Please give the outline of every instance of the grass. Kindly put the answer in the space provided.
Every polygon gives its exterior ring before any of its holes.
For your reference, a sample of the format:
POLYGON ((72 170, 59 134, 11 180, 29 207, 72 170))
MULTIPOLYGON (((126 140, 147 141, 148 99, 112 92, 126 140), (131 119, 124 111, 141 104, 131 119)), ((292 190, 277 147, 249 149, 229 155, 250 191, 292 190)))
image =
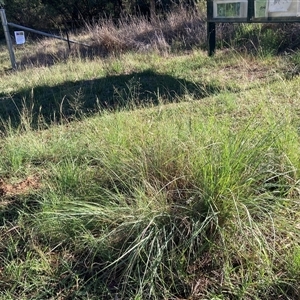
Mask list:
MULTIPOLYGON (((19 150, 14 152, 16 145, 7 143, 3 151, 19 158, 29 174, 36 173, 33 169, 38 168, 44 186, 20 203, 21 215, 16 215, 10 221, 19 225, 3 224, 7 230, 18 231, 12 236, 24 242, 6 241, 18 253, 25 255, 18 263, 8 251, 5 266, 7 280, 18 281, 17 272, 28 273, 29 288, 18 286, 18 295, 29 298, 35 297, 46 298, 39 286, 43 284, 48 293, 53 294, 57 288, 63 296, 71 289, 71 297, 111 297, 117 292, 123 297, 135 297, 167 298, 175 295, 183 297, 205 297, 218 293, 229 294, 242 299, 256 291, 259 297, 279 281, 288 285, 289 279, 277 278, 276 266, 282 254, 277 235, 282 235, 283 242, 289 232, 296 240, 296 232, 290 233, 293 218, 282 219, 282 213, 296 213, 297 202, 287 195, 297 193, 292 164, 280 160, 276 141, 285 137, 287 124, 278 126, 256 116, 234 130, 237 124, 226 116, 220 119, 201 110, 204 104, 195 102, 132 112, 122 112, 93 117, 67 126, 53 127, 37 135, 30 132, 17 139, 15 135, 6 139, 18 144, 19 150), (68 278, 59 285, 52 288, 48 278, 59 284, 56 272, 68 278), (39 271, 45 276, 45 283, 37 283, 36 276, 42 281, 39 271), (33 147, 28 149, 28 134, 33 147), (206 278, 207 287, 199 285, 206 278)), ((292 243, 286 250, 292 254, 294 245, 292 243)), ((15 173, 23 174, 19 166, 15 173)), ((270 116, 268 108, 264 108, 266 115, 270 116)), ((1 164, 13 165, 9 160, 1 164)), ((14 289, 8 281, 11 294, 14 289)))
POLYGON ((158 52, 154 49, 146 53, 128 52, 109 57, 69 57, 50 66, 25 66, 16 72, 3 72, 0 78, 1 131, 0 162, 0 299, 242 299, 297 299, 299 292, 299 128, 298 77, 295 69, 300 53, 284 56, 242 54, 235 50, 220 50, 215 57, 209 57, 201 50, 158 52))

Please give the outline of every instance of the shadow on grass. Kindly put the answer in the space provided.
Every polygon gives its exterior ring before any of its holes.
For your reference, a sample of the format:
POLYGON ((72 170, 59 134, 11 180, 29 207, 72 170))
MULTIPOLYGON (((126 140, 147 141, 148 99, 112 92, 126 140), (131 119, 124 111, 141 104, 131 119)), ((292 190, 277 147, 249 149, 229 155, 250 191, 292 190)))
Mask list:
POLYGON ((65 82, 64 84, 53 86, 38 86, 32 89, 25 89, 20 91, 13 95, 4 94, 0 92, 0 117, 2 121, 2 126, 8 122, 14 127, 20 126, 25 119, 35 126, 41 121, 48 124, 62 120, 72 120, 104 110, 132 109, 162 103, 166 103, 182 101, 185 95, 195 99, 200 99, 212 94, 219 93, 222 88, 215 82, 208 82, 196 83, 168 75, 158 74, 149 69, 145 71, 123 75, 111 75, 106 77, 89 80, 84 80, 73 82, 65 82))
POLYGON ((36 196, 32 195, 15 195, 13 196, 9 196, 1 199, 0 208, 0 226, 4 226, 6 222, 13 222, 17 220, 22 213, 31 213, 39 210, 40 208, 40 203, 36 196))

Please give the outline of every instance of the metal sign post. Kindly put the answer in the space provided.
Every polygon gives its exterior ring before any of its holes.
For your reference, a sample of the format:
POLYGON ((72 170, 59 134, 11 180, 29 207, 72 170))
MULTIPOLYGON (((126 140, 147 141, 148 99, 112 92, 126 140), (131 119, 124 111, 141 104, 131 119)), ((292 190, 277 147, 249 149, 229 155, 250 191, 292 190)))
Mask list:
POLYGON ((9 31, 8 27, 7 18, 6 20, 5 10, 1 8, 0 10, 0 14, 3 27, 6 40, 7 45, 9 52, 10 59, 11 61, 12 69, 16 69, 17 67, 14 53, 13 49, 12 42, 9 31))

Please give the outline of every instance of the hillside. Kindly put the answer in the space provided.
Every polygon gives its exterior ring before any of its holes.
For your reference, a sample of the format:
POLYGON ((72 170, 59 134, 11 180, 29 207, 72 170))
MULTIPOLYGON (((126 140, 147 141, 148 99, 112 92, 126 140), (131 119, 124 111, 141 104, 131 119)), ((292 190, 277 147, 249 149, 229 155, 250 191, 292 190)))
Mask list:
POLYGON ((208 57, 205 51, 193 48, 187 51, 162 51, 156 48, 146 52, 126 51, 110 56, 71 55, 63 59, 59 57, 50 64, 29 63, 28 52, 41 47, 59 49, 50 40, 27 45, 17 50, 18 61, 25 61, 17 72, 5 70, 7 62, 5 47, 0 50, 0 114, 1 118, 0 171, 0 299, 263 299, 298 299, 300 274, 299 195, 300 190, 299 89, 298 65, 300 58, 299 52, 278 56, 266 52, 242 53, 233 48, 219 49, 214 57, 208 57))

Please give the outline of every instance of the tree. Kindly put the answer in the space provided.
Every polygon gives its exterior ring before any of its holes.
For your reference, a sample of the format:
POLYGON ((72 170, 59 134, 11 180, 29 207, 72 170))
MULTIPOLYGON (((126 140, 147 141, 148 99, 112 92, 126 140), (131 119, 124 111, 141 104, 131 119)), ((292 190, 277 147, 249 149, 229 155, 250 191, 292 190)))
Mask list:
POLYGON ((100 17, 111 16, 115 18, 119 17, 122 11, 122 0, 67 0, 63 1, 59 0, 42 0, 42 2, 48 10, 48 13, 56 17, 58 23, 62 22, 72 27, 81 27, 85 22, 89 22, 100 17))
POLYGON ((5 9, 7 18, 9 22, 17 23, 17 24, 30 27, 37 28, 44 28, 50 25, 50 22, 48 21, 44 7, 40 0, 11 0, 8 2, 6 1, 5 9))

